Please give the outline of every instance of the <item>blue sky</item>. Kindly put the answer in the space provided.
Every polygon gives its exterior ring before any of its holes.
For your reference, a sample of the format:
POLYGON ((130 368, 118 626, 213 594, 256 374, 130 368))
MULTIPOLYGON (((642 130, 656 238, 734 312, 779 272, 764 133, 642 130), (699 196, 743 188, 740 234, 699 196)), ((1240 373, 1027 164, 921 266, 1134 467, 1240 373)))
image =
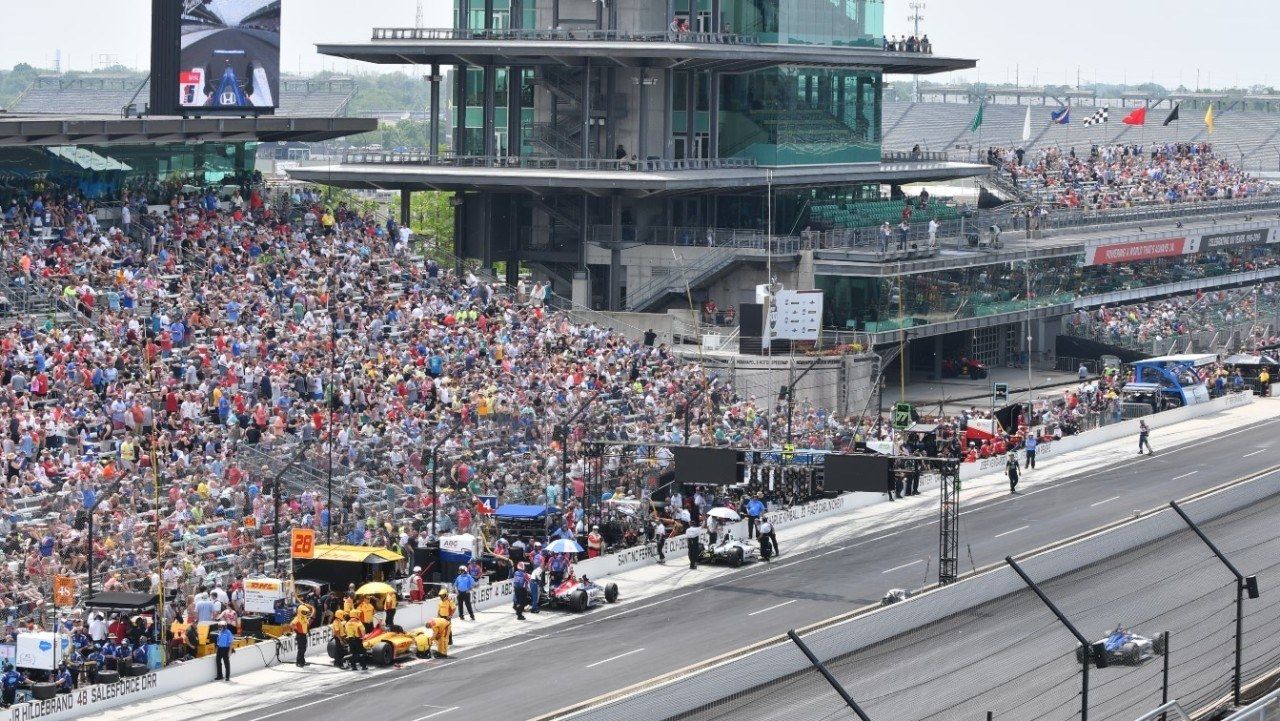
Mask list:
MULTIPOLYGON (((1194 89, 1198 71, 1201 85, 1280 85, 1273 35, 1280 22, 1280 3, 1251 0, 1212 3, 1201 0, 926 0, 923 28, 932 38, 937 53, 978 58, 979 69, 943 79, 1012 82, 1016 77, 1024 84, 1075 84, 1078 69, 1082 81, 1141 83, 1152 80, 1172 87, 1182 83, 1194 89)), ((150 0, 83 1, 6 2, 2 20, 9 30, 0 46, 0 68, 26 61, 52 67, 55 49, 61 49, 64 67, 83 71, 113 61, 137 68, 148 65, 150 0), (52 20, 75 18, 74 24, 52 20), (77 28, 87 37, 76 39, 77 28)), ((282 66, 287 72, 376 71, 380 68, 318 56, 313 49, 316 42, 365 40, 374 26, 412 26, 417 0, 284 0, 282 66)), ((897 35, 910 30, 908 0, 886 0, 886 32, 897 35)), ((423 0, 427 26, 440 27, 450 24, 451 0, 423 0)))

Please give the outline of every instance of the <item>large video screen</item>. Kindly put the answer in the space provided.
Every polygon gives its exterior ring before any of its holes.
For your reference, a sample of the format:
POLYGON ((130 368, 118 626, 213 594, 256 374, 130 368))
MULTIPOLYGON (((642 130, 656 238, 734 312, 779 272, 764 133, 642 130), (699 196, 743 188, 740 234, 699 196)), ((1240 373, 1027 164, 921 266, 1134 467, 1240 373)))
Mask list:
POLYGON ((850 455, 830 454, 825 457, 824 480, 825 491, 846 492, 863 492, 884 493, 889 485, 892 459, 886 456, 854 454, 850 455))
POLYGON ((280 66, 281 0, 171 0, 181 5, 181 48, 179 68, 179 105, 183 108, 241 109, 258 108, 275 108, 278 104, 280 66))
POLYGON ((681 484, 730 485, 738 482, 738 468, 739 452, 731 449, 725 449, 698 447, 675 447, 674 453, 676 480, 681 484))

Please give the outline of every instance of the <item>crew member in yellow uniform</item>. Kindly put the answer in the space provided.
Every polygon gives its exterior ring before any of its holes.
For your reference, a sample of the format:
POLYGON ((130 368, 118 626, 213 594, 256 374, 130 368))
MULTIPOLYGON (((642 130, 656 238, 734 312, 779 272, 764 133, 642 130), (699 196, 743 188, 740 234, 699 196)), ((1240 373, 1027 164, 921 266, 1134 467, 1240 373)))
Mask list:
POLYGON ((369 596, 366 596, 361 598, 356 608, 356 615, 360 622, 367 628, 372 627, 375 611, 369 596))
POLYGON ((344 664, 344 660, 347 654, 347 647, 344 636, 344 628, 347 617, 347 613, 342 610, 337 610, 334 615, 334 619, 331 625, 332 637, 335 642, 335 649, 336 655, 334 663, 335 667, 339 668, 343 668, 344 664))
POLYGON ((365 626, 358 618, 350 617, 343 625, 343 637, 347 643, 351 668, 354 672, 358 663, 363 669, 368 670, 368 656, 364 647, 363 636, 365 632, 365 626))
POLYGON ((305 659, 308 643, 308 636, 312 611, 311 607, 303 602, 298 608, 290 625, 295 634, 296 652, 296 658, 295 662, 298 667, 303 667, 307 665, 305 659))
POLYGON ((451 633, 451 623, 448 618, 438 617, 433 619, 429 619, 426 627, 432 631, 432 638, 435 643, 435 656, 442 658, 447 657, 448 650, 451 633))
POLYGON ((394 622, 398 600, 395 592, 386 594, 383 606, 386 619, 386 627, 391 628, 394 622))
POLYGON ((447 589, 441 588, 439 594, 438 617, 450 623, 450 627, 449 642, 452 643, 451 624, 451 618, 457 610, 456 602, 452 600, 447 589))

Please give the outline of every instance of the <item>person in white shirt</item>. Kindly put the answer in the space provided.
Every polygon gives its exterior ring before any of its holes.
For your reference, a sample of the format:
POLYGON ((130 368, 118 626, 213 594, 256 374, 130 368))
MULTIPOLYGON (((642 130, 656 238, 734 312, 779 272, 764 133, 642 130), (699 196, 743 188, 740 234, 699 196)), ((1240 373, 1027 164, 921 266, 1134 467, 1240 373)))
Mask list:
POLYGON ((937 235, 939 228, 939 224, 936 218, 931 218, 928 225, 928 234, 930 247, 936 247, 937 241, 937 235))
POLYGON ((691 570, 697 570, 697 562, 700 555, 700 537, 701 527, 690 524, 685 533, 688 552, 688 557, 691 570))

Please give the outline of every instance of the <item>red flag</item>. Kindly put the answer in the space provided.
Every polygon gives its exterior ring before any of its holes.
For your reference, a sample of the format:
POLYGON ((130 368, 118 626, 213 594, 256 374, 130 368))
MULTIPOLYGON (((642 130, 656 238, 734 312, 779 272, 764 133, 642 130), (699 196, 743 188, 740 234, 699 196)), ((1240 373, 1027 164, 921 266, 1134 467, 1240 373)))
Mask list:
POLYGON ((1145 125, 1146 111, 1145 106, 1134 110, 1124 118, 1122 122, 1127 125, 1145 125))

